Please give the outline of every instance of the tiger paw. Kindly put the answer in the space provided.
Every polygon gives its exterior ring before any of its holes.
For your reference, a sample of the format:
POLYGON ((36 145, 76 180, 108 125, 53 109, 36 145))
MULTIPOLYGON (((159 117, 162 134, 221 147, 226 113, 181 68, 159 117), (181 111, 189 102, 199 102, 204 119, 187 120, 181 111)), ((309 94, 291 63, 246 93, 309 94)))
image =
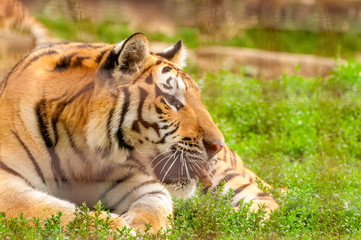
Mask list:
POLYGON ((89 215, 94 218, 96 219, 103 220, 107 222, 109 222, 109 224, 112 230, 115 231, 117 228, 121 230, 122 229, 125 227, 129 228, 129 226, 123 218, 116 214, 111 213, 109 214, 105 212, 101 212, 100 214, 96 212, 90 212, 89 215))
POLYGON ((134 210, 122 215, 122 217, 129 225, 133 230, 139 230, 141 234, 142 233, 148 232, 146 233, 156 234, 159 230, 168 228, 168 221, 166 217, 159 217, 159 214, 152 214, 145 211, 138 210, 134 210))

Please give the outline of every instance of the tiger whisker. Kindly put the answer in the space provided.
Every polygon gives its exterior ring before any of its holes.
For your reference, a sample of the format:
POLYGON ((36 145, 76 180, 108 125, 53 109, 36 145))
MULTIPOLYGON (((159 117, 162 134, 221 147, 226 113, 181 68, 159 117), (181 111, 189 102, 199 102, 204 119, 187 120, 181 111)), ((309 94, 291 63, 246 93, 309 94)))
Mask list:
POLYGON ((159 154, 154 157, 150 164, 151 164, 160 156, 164 154, 166 154, 173 151, 170 150, 159 154))
POLYGON ((187 156, 186 156, 188 159, 191 165, 190 164, 190 168, 193 163, 195 166, 194 168, 197 174, 198 173, 199 174, 198 168, 199 169, 203 168, 199 165, 199 163, 193 160, 192 160, 187 156))
POLYGON ((158 156, 160 156, 164 154, 166 154, 170 152, 172 152, 172 150, 167 150, 171 147, 173 146, 168 146, 166 150, 164 152, 160 153, 154 157, 150 164, 151 164, 156 160, 158 156))
POLYGON ((187 156, 186 156, 190 162, 196 164, 200 169, 201 167, 199 162, 205 163, 206 161, 202 158, 198 159, 199 161, 194 160, 196 159, 190 158, 187 156))
POLYGON ((184 165, 186 170, 187 178, 188 180, 192 179, 190 177, 189 169, 188 171, 187 161, 184 161, 184 165))
POLYGON ((181 155, 181 160, 180 158, 181 164, 181 175, 183 175, 183 166, 185 161, 184 158, 184 150, 182 150, 181 155))
MULTIPOLYGON (((164 178, 160 181, 163 182, 168 173, 175 163, 180 155, 179 153, 178 157, 177 155, 175 159, 173 162, 170 167, 169 167, 167 171, 163 177, 164 178)), ((178 150, 177 148, 176 153, 178 150)))
POLYGON ((177 153, 179 148, 177 148, 175 152, 173 152, 175 153, 171 155, 166 162, 160 172, 161 173, 162 173, 165 167, 169 161, 173 158, 174 158, 174 155, 175 157, 177 153))
POLYGON ((167 159, 171 157, 171 156, 168 155, 166 156, 160 160, 159 161, 154 167, 152 167, 153 170, 161 163, 167 159))

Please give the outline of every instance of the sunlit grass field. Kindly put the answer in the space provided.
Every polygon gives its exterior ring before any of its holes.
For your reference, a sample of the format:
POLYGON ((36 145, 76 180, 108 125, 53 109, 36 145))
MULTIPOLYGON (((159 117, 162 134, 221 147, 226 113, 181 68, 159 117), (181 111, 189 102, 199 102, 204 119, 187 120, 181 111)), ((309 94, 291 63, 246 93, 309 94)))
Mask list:
MULTIPOLYGON (((175 200, 175 215, 171 222, 172 228, 156 236, 144 235, 146 239, 162 238, 175 239, 334 239, 361 239, 361 173, 360 169, 361 165, 361 64, 350 61, 347 65, 341 66, 324 79, 320 78, 305 79, 301 77, 287 76, 271 81, 252 79, 243 76, 241 68, 239 75, 223 71, 216 74, 210 73, 197 81, 202 87, 203 101, 224 134, 228 143, 244 160, 244 164, 275 187, 273 193, 281 207, 271 215, 269 220, 262 221, 263 212, 247 214, 249 206, 245 205, 237 211, 233 210, 228 203, 227 199, 216 193, 205 195, 198 193, 191 200, 175 200), (290 190, 282 196, 277 189, 282 186, 290 190)), ((0 217, 0 238, 45 239, 105 238, 112 233, 105 221, 97 220, 87 215, 84 207, 77 215, 77 219, 67 229, 60 227, 58 215, 42 223, 35 221, 35 226, 28 225, 29 220, 20 218, 8 221, 0 217)), ((121 239, 127 235, 127 230, 120 231, 114 234, 121 239)))
MULTIPOLYGON (((214 120, 225 135, 227 143, 243 158, 246 166, 276 188, 272 192, 281 207, 272 213, 269 220, 263 221, 264 211, 249 214, 249 205, 245 204, 236 211, 232 209, 227 199, 217 192, 204 195, 198 192, 194 198, 187 200, 175 200, 174 216, 171 220, 171 228, 157 235, 143 235, 144 239, 354 239, 361 239, 361 64, 350 60, 346 65, 338 67, 325 78, 305 78, 297 76, 285 76, 271 81, 267 81, 246 77, 241 67, 238 74, 222 71, 215 73, 207 73, 201 78, 195 74, 192 66, 187 70, 202 88, 202 99, 214 120), (286 187, 289 191, 281 195, 278 187, 286 187)), ((21 218, 6 220, 0 213, 0 239, 77 239, 81 238, 106 239, 110 237, 136 239, 130 234, 128 228, 113 232, 106 221, 89 216, 87 207, 82 207, 76 214, 76 219, 66 228, 60 226, 61 214, 42 222, 38 220, 21 218)), ((40 16, 41 20, 57 37, 70 40, 118 42, 132 34, 125 24, 121 24, 106 20, 96 25, 87 21, 71 24, 63 20, 52 20, 40 16)), ((344 56, 354 56, 352 49, 359 49, 358 43, 353 36, 338 36, 340 40, 350 45, 331 44, 332 51, 321 51, 312 39, 308 42, 300 42, 308 33, 286 33, 277 37, 279 49, 288 51, 333 56, 340 54, 344 56)), ((180 28, 176 36, 171 37, 163 34, 147 34, 150 40, 174 42, 181 38, 191 48, 201 45, 197 30, 184 28, 180 28)), ((264 33, 249 29, 244 38, 230 40, 224 44, 262 48, 262 42, 256 42, 264 33)))

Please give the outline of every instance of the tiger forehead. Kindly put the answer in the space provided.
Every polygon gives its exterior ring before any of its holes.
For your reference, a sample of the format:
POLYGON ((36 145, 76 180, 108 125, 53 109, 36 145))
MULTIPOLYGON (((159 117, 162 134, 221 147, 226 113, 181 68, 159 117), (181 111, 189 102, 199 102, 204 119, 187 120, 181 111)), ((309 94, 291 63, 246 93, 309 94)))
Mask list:
POLYGON ((199 90, 198 86, 197 85, 184 71, 174 64, 166 60, 160 59, 158 59, 155 65, 159 68, 157 69, 161 69, 160 71, 162 75, 166 75, 169 73, 173 73, 175 79, 180 79, 185 85, 186 91, 189 88, 197 90, 199 90))

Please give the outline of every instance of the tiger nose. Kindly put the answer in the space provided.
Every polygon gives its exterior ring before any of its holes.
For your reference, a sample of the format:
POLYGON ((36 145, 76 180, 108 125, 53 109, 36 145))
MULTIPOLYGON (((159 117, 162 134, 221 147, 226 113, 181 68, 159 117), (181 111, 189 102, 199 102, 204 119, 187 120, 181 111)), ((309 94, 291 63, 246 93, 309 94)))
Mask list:
POLYGON ((209 159, 216 155, 217 153, 221 151, 224 146, 224 143, 222 142, 211 141, 203 140, 203 142, 207 155, 209 159))

